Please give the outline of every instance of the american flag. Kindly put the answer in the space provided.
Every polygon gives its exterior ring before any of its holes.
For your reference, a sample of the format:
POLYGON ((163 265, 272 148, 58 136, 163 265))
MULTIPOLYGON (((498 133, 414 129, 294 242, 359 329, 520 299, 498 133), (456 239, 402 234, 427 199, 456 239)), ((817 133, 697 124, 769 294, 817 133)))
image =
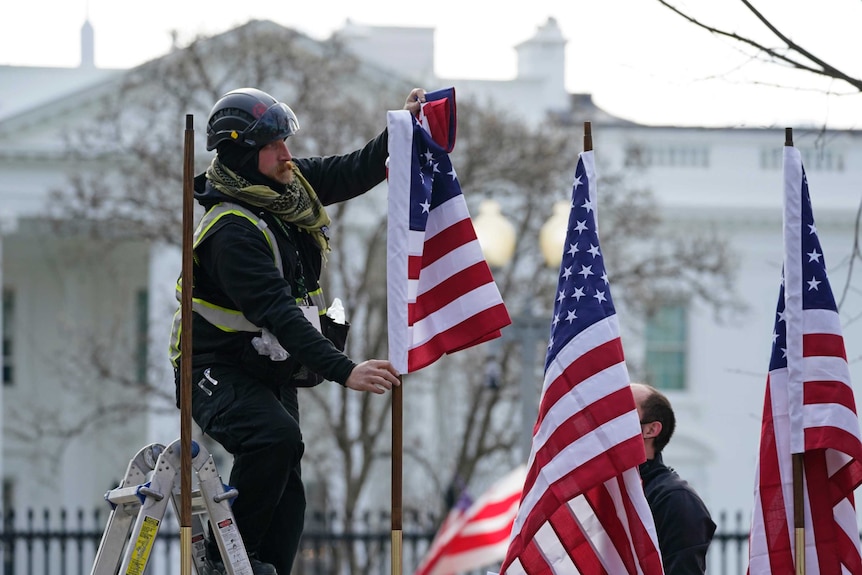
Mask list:
POLYGON ((526 473, 526 469, 523 464, 493 484, 481 497, 464 508, 457 505, 450 511, 414 575, 452 575, 473 570, 499 562, 504 558, 508 545, 509 537, 518 507, 521 491, 526 473))
POLYGON ((807 180, 799 151, 790 145, 784 148, 784 268, 773 333, 773 345, 766 387, 750 540, 749 573, 753 575, 769 573, 793 573, 795 562, 794 515, 792 454, 804 453, 804 471, 805 573, 812 575, 862 574, 862 566, 853 491, 862 481, 862 443, 837 307, 831 290, 813 216, 807 180))
POLYGON ((645 450, 622 348, 618 324, 597 231, 596 202, 596 181, 593 152, 580 153, 573 186, 571 208, 551 326, 542 396, 519 510, 501 573, 515 574, 662 574, 662 567, 653 518, 643 491, 637 466, 645 460, 645 450))
MULTIPOLYGON (((431 133, 420 122, 427 124, 432 118, 415 118, 406 110, 388 112, 389 148, 389 195, 387 276, 389 357, 400 373, 414 372, 429 365, 445 354, 452 353, 500 336, 500 329, 512 323, 479 245, 460 185, 446 149, 436 142, 431 133)), ((428 94, 430 103, 435 94, 428 94)))

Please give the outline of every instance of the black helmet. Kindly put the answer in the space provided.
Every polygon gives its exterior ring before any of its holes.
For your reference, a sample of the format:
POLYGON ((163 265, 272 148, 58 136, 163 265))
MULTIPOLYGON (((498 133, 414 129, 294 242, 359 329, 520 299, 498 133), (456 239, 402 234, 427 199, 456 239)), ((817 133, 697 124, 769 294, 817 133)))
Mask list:
POLYGON ((227 93, 218 100, 210 113, 207 125, 207 151, 213 150, 222 142, 229 141, 244 147, 258 148, 276 140, 282 140, 299 131, 299 123, 293 111, 285 104, 279 102, 263 91, 252 88, 242 88, 227 93))

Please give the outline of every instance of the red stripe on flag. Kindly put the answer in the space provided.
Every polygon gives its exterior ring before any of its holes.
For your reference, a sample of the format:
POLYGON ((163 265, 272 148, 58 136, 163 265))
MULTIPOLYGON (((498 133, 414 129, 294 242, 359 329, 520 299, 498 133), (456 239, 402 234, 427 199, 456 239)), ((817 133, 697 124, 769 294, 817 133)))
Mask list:
POLYGON ((838 528, 834 520, 833 507, 830 502, 829 488, 826 469, 825 450, 820 449, 804 452, 804 464, 807 493, 813 533, 816 544, 819 575, 841 575, 841 568, 836 541, 838 528))
POLYGON ((512 505, 518 502, 520 498, 520 491, 518 491, 505 498, 495 502, 490 503, 483 508, 480 512, 471 517, 471 521, 479 521, 500 516, 508 511, 512 505))
MULTIPOLYGON (((637 557, 640 561, 641 569, 644 573, 660 573, 663 569, 660 551, 634 505, 625 486, 625 480, 618 476, 617 481, 621 491, 624 495, 623 500, 631 538, 637 557)), ((647 512, 651 513, 648 507, 647 512)))
POLYGON ((855 400, 852 388, 844 382, 840 381, 805 381, 803 389, 803 402, 805 405, 826 404, 838 404, 855 413, 856 413, 855 400))
POLYGON ((794 573, 794 562, 781 481, 778 448, 776 442, 772 410, 771 387, 770 376, 767 381, 761 436, 760 455, 759 493, 765 532, 766 546, 768 550, 770 567, 773 573, 794 573))
POLYGON ((452 275, 426 292, 417 296, 416 302, 408 305, 408 325, 412 325, 418 321, 425 318, 473 290, 493 282, 493 278, 486 262, 480 261, 452 275))
MULTIPOLYGON (((643 440, 639 435, 611 447, 606 451, 570 471, 552 484, 540 497, 520 531, 526 539, 532 539, 546 518, 553 514, 558 506, 583 493, 585 489, 602 482, 613 475, 619 460, 636 460, 643 457, 643 440)), ((549 462, 544 458, 540 461, 541 451, 537 456, 528 474, 529 489, 531 490, 538 472, 536 467, 542 467, 549 462)), ((525 492, 529 491, 525 484, 525 492)))
POLYGON ((408 371, 412 372, 429 365, 444 355, 472 345, 480 341, 485 341, 495 334, 488 334, 489 328, 498 333, 500 328, 510 323, 509 316, 503 303, 485 309, 446 330, 436 334, 428 341, 409 350, 408 355, 408 371))
MULTIPOLYGON (((565 448, 574 442, 594 432, 596 428, 632 410, 627 404, 626 397, 631 398, 631 392, 627 387, 601 398, 592 404, 571 415, 568 419, 557 426, 549 438, 536 454, 536 464, 532 466, 526 480, 526 485, 531 489, 541 467, 550 462, 565 448)), ((640 463, 643 458, 642 454, 635 463, 628 462, 624 463, 622 468, 614 471, 620 472, 640 463)), ((616 472, 609 470, 607 475, 599 481, 603 481, 616 472)))
POLYGON ((444 547, 446 554, 453 555, 474 550, 481 547, 493 545, 506 541, 511 532, 512 527, 512 523, 510 522, 493 531, 487 531, 472 535, 459 535, 452 539, 450 543, 444 547))
POLYGON ((833 357, 840 357, 846 361, 846 352, 842 335, 817 333, 803 335, 803 357, 810 357, 820 356, 833 357))
POLYGON ((544 557, 538 547, 535 541, 530 541, 518 558, 525 572, 529 575, 538 575, 544 573, 548 573, 549 567, 544 557))
POLYGON ((808 427, 804 429, 804 440, 806 449, 832 448, 847 454, 852 457, 862 460, 862 448, 856 436, 840 428, 834 427, 808 427))
MULTIPOLYGON (((605 484, 602 484, 588 491, 585 495, 598 519, 608 536, 625 567, 627 573, 637 573, 636 564, 631 552, 631 548, 626 544, 629 540, 627 532, 621 521, 615 504, 605 484)), ((625 497, 625 486, 621 486, 623 496, 625 497)))
POLYGON ((425 239, 422 258, 424 266, 427 267, 447 255, 454 250, 463 245, 478 240, 471 220, 468 216, 465 218, 453 223, 433 236, 425 239))
MULTIPOLYGON (((544 393, 539 411, 540 415, 539 422, 542 421, 548 410, 580 383, 608 368, 624 361, 624 356, 620 337, 599 345, 583 354, 568 365, 563 372, 549 387, 544 393)), ((626 403, 631 410, 635 409, 633 399, 626 403)))
POLYGON ((562 505, 552 515, 549 520, 562 546, 568 553, 572 561, 581 573, 606 573, 605 569, 572 513, 568 505, 562 505))
POLYGON ((407 263, 407 272, 409 280, 416 280, 419 278, 421 270, 423 266, 423 259, 422 255, 409 255, 407 263))
POLYGON ((853 498, 853 491, 862 481, 862 463, 857 459, 853 459, 832 475, 830 478, 832 493, 832 505, 837 504, 842 498, 853 498))

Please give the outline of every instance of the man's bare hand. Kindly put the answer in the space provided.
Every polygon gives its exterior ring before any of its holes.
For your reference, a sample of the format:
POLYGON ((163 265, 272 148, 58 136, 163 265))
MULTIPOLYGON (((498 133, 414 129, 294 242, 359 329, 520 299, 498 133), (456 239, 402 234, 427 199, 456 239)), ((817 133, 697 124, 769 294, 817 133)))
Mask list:
POLYGON ((346 387, 358 391, 366 391, 379 394, 382 394, 396 386, 400 385, 399 375, 392 364, 386 360, 380 360, 372 359, 358 364, 351 372, 345 384, 346 387))

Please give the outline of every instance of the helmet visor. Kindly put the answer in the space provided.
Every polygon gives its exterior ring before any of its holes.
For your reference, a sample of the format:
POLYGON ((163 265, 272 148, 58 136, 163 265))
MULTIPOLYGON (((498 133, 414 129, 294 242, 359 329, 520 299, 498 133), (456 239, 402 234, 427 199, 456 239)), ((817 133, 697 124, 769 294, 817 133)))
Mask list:
POLYGON ((282 140, 296 133, 300 128, 298 120, 295 114, 286 104, 278 102, 269 107, 256 121, 243 131, 242 136, 245 143, 253 147, 262 146, 277 140, 282 140))

